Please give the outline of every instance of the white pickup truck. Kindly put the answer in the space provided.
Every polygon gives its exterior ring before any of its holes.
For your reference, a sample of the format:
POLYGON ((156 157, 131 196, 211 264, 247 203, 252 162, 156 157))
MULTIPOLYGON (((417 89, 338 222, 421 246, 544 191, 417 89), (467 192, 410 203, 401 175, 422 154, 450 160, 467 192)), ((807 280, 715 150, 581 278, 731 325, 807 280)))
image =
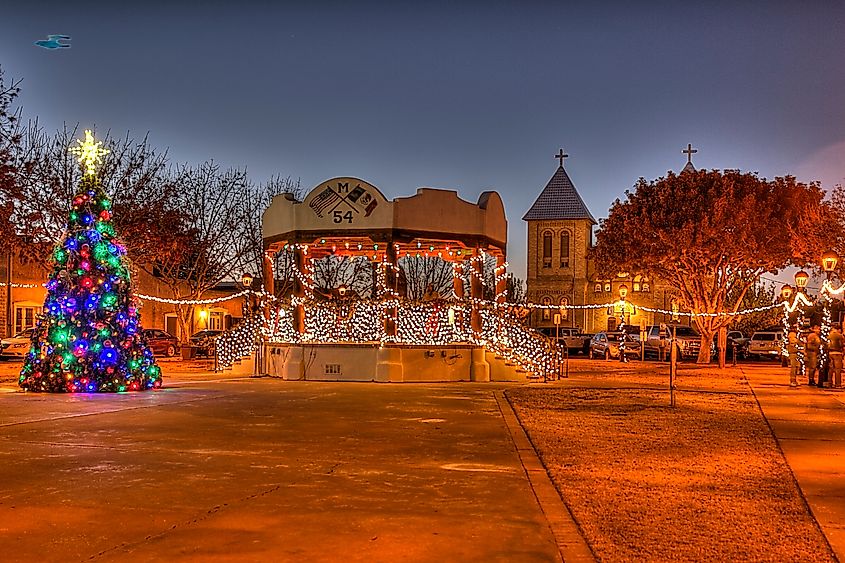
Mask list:
POLYGON ((561 347, 566 347, 570 355, 574 355, 580 353, 587 355, 589 354, 589 345, 593 334, 583 334, 578 327, 559 327, 557 330, 558 341, 561 347))

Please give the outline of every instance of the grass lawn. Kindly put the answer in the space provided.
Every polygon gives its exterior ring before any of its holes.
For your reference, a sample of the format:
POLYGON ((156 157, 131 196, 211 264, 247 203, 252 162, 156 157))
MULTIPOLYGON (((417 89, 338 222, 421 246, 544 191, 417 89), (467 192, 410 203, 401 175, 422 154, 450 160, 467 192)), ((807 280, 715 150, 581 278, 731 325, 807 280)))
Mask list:
POLYGON ((742 383, 740 370, 684 367, 680 374, 675 408, 670 407, 668 391, 666 369, 655 364, 575 361, 570 380, 557 384, 509 389, 507 395, 557 487, 600 561, 833 561, 833 557, 804 504, 791 473, 747 386, 742 383))

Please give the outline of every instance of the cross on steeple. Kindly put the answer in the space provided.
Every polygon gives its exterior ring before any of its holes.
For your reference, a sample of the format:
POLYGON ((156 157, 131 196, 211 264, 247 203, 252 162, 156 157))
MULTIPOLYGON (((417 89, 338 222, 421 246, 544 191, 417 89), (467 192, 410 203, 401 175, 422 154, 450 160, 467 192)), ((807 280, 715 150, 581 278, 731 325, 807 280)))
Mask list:
POLYGON ((699 151, 697 149, 693 149, 691 145, 688 142, 688 146, 686 150, 682 150, 681 152, 688 155, 688 164, 691 164, 691 158, 692 154, 696 153, 699 151))
POLYGON ((569 155, 564 153, 563 149, 561 148, 555 158, 558 158, 560 162, 560 166, 563 167, 565 158, 569 157, 569 155))

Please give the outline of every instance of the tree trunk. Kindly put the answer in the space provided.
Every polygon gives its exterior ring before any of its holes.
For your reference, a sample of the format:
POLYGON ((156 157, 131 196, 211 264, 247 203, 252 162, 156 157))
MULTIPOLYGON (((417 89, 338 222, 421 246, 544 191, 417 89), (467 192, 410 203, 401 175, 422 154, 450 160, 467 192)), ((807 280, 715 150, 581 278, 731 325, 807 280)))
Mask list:
POLYGON ((701 330, 701 344, 696 364, 709 364, 711 360, 711 346, 714 333, 701 330))

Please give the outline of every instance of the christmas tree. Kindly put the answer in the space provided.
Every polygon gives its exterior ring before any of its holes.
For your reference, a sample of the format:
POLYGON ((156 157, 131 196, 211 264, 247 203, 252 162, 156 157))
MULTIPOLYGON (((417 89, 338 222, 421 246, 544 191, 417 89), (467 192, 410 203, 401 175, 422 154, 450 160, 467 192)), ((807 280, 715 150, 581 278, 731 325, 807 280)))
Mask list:
POLYGON ((116 238, 111 219, 111 202, 105 195, 96 172, 96 164, 106 152, 87 130, 86 141, 72 148, 84 170, 79 192, 73 199, 66 232, 52 253, 54 267, 46 286, 47 294, 19 380, 20 387, 30 391, 63 392, 117 392, 160 388, 161 372, 142 336, 137 308, 131 293, 130 273, 124 247, 116 238))

